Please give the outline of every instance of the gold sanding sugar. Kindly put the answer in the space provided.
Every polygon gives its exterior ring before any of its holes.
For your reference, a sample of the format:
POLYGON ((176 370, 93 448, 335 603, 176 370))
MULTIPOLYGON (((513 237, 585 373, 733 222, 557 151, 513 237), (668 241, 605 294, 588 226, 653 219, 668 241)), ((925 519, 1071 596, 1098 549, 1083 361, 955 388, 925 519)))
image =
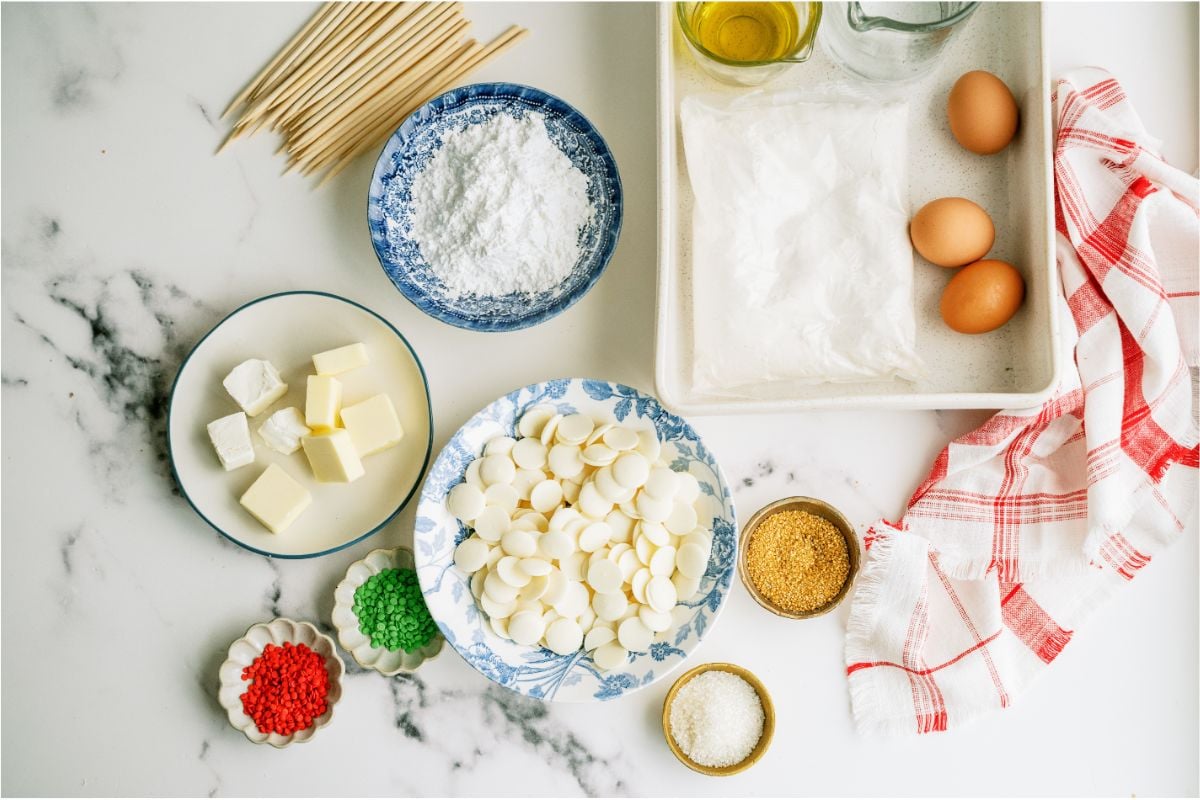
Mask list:
POLYGON ((762 520, 751 536, 748 544, 746 562, 748 576, 758 591, 775 605, 794 613, 808 612, 826 605, 842 587, 849 573, 849 559, 845 537, 830 521, 805 511, 777 511, 762 520))

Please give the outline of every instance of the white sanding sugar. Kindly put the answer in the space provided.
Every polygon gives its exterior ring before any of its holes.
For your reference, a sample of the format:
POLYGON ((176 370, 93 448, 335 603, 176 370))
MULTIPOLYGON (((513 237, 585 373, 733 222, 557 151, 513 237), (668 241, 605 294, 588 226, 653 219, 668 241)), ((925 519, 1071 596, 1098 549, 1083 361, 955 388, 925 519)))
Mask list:
POLYGON ((669 722, 672 737, 687 756, 699 764, 710 767, 725 767, 740 763, 750 754, 762 736, 765 718, 761 702, 755 689, 741 677, 724 671, 710 670, 691 679, 681 687, 672 704, 669 722))
POLYGON ((450 296, 497 296, 511 293, 534 294, 554 288, 570 273, 579 256, 578 236, 595 211, 587 197, 588 179, 549 138, 543 114, 529 113, 519 119, 500 113, 485 122, 449 133, 412 185, 412 233, 426 262, 444 283, 450 296))

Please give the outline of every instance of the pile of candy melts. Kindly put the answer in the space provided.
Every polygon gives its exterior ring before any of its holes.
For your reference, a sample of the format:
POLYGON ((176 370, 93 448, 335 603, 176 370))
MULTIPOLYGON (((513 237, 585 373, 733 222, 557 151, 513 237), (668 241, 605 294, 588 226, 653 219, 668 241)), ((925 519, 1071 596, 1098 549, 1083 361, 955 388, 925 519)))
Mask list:
POLYGON ((468 466, 464 480, 448 492, 447 509, 473 531, 454 551, 455 565, 470 577, 470 588, 496 634, 522 645, 540 645, 563 656, 585 649, 600 669, 608 671, 626 664, 629 652, 647 651, 655 635, 672 629, 674 608, 697 593, 709 560, 713 535, 697 510, 707 507, 697 479, 688 472, 674 472, 662 458, 662 446, 653 430, 639 430, 576 413, 564 416, 545 404, 530 407, 517 423, 518 439, 501 435, 486 443, 482 456, 468 466))

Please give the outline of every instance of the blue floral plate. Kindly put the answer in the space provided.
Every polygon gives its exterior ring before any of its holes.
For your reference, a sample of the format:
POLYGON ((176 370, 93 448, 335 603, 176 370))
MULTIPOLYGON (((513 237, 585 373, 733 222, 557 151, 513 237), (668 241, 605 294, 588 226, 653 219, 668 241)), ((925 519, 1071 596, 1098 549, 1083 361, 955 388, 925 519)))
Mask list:
POLYGON ((731 494, 715 458, 687 422, 664 409, 656 399, 627 386, 597 380, 563 379, 530 385, 499 398, 470 419, 444 447, 426 478, 418 507, 414 540, 417 572, 430 611, 447 641, 475 668, 490 679, 511 690, 540 699, 570 702, 609 701, 660 680, 681 664, 712 627, 728 593, 736 561, 736 519, 731 494), (579 412, 638 428, 654 428, 663 444, 663 453, 675 470, 689 470, 697 479, 712 511, 709 519, 714 535, 711 559, 697 594, 675 609, 673 627, 655 637, 648 651, 631 653, 624 668, 605 673, 597 668, 591 657, 581 651, 565 657, 539 647, 523 646, 495 635, 469 589, 469 576, 453 565, 453 550, 469 532, 447 509, 445 501, 449 489, 463 481, 466 467, 481 454, 485 442, 500 434, 515 435, 516 422, 528 407, 541 403, 553 405, 563 414, 579 412))
POLYGON ((405 297, 428 315, 458 327, 481 331, 511 331, 539 324, 572 306, 594 285, 608 264, 620 234, 623 211, 622 188, 615 160, 603 138, 586 118, 562 100, 531 87, 506 83, 474 84, 444 93, 413 112, 388 140, 379 157, 371 180, 368 202, 368 222, 374 248, 385 273, 405 297), (580 256, 572 271, 557 287, 536 295, 514 293, 498 296, 452 297, 425 261, 411 233, 411 183, 440 148, 445 134, 487 121, 499 113, 520 118, 531 112, 543 114, 550 138, 588 179, 588 197, 596 212, 579 234, 580 256))

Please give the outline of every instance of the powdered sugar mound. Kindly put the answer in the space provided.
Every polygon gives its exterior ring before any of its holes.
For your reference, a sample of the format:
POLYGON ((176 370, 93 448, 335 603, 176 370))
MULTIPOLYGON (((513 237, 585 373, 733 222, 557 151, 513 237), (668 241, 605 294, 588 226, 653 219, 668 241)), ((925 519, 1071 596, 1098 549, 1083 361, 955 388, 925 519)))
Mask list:
POLYGON ((569 274, 579 257, 578 235, 595 212, 587 196, 588 179, 550 140, 542 113, 529 113, 519 119, 500 113, 485 122, 446 134, 439 150, 412 183, 412 235, 431 270, 443 281, 450 296, 496 296, 513 293, 534 294, 554 288, 569 274))

